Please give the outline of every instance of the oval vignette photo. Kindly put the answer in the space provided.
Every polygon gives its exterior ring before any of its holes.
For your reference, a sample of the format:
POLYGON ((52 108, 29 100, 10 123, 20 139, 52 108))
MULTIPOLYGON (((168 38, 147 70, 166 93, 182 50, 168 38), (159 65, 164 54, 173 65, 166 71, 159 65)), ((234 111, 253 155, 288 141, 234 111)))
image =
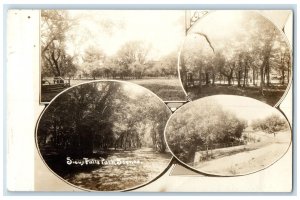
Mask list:
POLYGON ((286 91, 289 87, 292 77, 292 50, 284 32, 277 27, 270 21, 262 15, 255 11, 227 11, 215 11, 211 12, 195 23, 188 33, 182 46, 179 58, 179 69, 182 85, 188 96, 193 100, 199 99, 203 97, 221 94, 245 96, 259 100, 272 106, 278 105, 284 96, 286 91))
POLYGON ((51 171, 70 184, 85 190, 104 191, 116 191, 132 189, 146 184, 156 178, 168 167, 172 157, 166 146, 163 133, 165 125, 170 116, 171 112, 161 99, 147 89, 135 84, 118 81, 99 81, 82 84, 69 89, 55 97, 46 108, 39 119, 36 130, 36 141, 40 155, 51 171))
POLYGON ((284 116, 277 109, 252 98, 229 95, 216 95, 197 100, 184 105, 173 114, 166 125, 165 134, 166 141, 169 148, 175 157, 184 164, 200 172, 213 175, 224 176, 233 176, 250 174, 266 168, 281 158, 287 151, 291 142, 291 130, 288 122, 284 116))

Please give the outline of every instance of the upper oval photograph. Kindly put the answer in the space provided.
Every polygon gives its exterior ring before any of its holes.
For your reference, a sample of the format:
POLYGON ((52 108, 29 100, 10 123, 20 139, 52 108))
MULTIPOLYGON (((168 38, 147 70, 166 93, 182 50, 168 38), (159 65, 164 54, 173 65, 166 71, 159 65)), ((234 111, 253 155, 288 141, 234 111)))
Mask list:
POLYGON ((273 106, 278 105, 284 97, 286 91, 289 87, 292 79, 292 51, 288 42, 285 34, 269 20, 257 12, 243 10, 245 11, 216 11, 210 12, 193 24, 186 37, 181 48, 178 65, 182 85, 187 95, 193 100, 208 96, 219 94, 223 94, 245 96, 253 98, 273 106))
POLYGON ((170 110, 159 97, 147 89, 132 83, 117 81, 99 81, 86 83, 73 87, 56 96, 45 109, 41 115, 36 128, 36 142, 41 158, 51 171, 68 183, 83 190, 102 191, 119 191, 130 190, 147 184, 163 173, 169 166, 172 156, 168 150, 164 138, 164 127, 171 114, 170 110))
POLYGON ((201 173, 220 176, 237 176, 250 174, 265 169, 280 159, 287 151, 291 143, 291 130, 288 122, 284 115, 275 108, 252 98, 229 95, 216 95, 208 97, 202 98, 184 105, 177 110, 170 118, 165 129, 165 136, 167 144, 172 153, 180 162, 201 173))

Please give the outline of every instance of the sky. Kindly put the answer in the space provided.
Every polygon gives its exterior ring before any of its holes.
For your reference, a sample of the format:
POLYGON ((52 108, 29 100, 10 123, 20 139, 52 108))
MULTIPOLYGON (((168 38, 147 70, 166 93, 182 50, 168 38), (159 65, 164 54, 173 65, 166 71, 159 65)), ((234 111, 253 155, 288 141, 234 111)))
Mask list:
MULTIPOLYGON (((276 27, 275 25, 270 24, 268 19, 259 13, 255 11, 224 10, 222 11, 213 11, 194 24, 188 33, 190 37, 188 39, 193 42, 192 37, 195 37, 196 33, 203 33, 207 35, 211 42, 213 46, 217 49, 222 49, 227 46, 226 43, 228 43, 239 48, 241 48, 239 41, 242 41, 250 44, 242 47, 244 49, 251 48, 252 35, 258 34, 266 34, 264 28, 276 27)), ((227 49, 227 57, 231 57, 228 51, 227 49)), ((281 18, 286 20, 286 15, 281 18)), ((285 37, 283 33, 281 37, 285 37)), ((283 20, 278 20, 282 23, 283 20)), ((231 56, 233 53, 231 51, 231 56)), ((276 25, 280 26, 279 24, 276 25)))
POLYGON ((263 119, 273 114, 276 114, 282 117, 284 116, 277 110, 277 109, 266 104, 260 101, 248 97, 229 95, 214 95, 216 96, 207 97, 214 100, 220 104, 223 108, 223 109, 231 112, 237 115, 238 118, 244 119, 250 122, 256 119, 263 119))
MULTIPOLYGON (((250 124, 254 120, 260 119, 264 119, 269 116, 274 114, 284 119, 284 115, 280 113, 280 111, 273 107, 267 104, 255 99, 247 97, 242 96, 230 95, 215 95, 211 96, 205 97, 191 102, 187 104, 182 107, 189 111, 199 112, 203 109, 209 110, 208 106, 214 106, 219 105, 223 111, 233 113, 238 119, 245 120, 250 124)), ((180 111, 178 114, 180 117, 180 111)))
POLYGON ((151 46, 151 50, 149 53, 149 58, 158 59, 163 56, 178 50, 182 41, 184 38, 184 11, 162 11, 140 10, 133 11, 123 10, 100 11, 92 10, 85 11, 79 10, 69 10, 69 15, 71 18, 76 19, 77 23, 69 33, 67 46, 70 53, 74 52, 81 55, 88 46, 95 46, 103 50, 108 55, 114 55, 122 45, 127 42, 133 40, 140 40, 151 46))
POLYGON ((242 21, 244 16, 248 14, 248 11, 245 15, 245 11, 235 11, 229 10, 231 11, 216 11, 218 12, 213 11, 208 14, 195 24, 189 32, 190 33, 197 32, 201 32, 206 33, 212 35, 212 37, 219 39, 220 38, 227 38, 231 37, 237 32, 241 31, 242 21))

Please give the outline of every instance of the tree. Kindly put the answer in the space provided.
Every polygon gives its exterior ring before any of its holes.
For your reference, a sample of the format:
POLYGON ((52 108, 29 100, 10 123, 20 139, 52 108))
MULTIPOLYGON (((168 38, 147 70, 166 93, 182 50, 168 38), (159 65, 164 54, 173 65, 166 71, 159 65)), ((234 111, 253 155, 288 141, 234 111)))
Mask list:
POLYGON ((197 102, 192 103, 189 107, 181 108, 181 112, 174 115, 169 122, 166 131, 166 136, 168 144, 175 155, 181 160, 188 163, 193 161, 195 154, 195 152, 200 150, 208 152, 209 149, 212 149, 214 144, 228 144, 239 140, 243 131, 247 125, 243 120, 237 118, 234 114, 224 110, 222 108, 218 103, 207 100, 202 100, 201 103, 197 102))
POLYGON ((231 85, 231 82, 233 77, 233 73, 236 67, 235 62, 235 61, 228 62, 228 60, 226 63, 226 60, 224 56, 221 52, 218 52, 214 58, 214 64, 217 68, 221 75, 226 77, 228 82, 228 85, 231 85))
MULTIPOLYGON (((208 84, 209 80, 209 73, 211 73, 212 62, 214 55, 214 53, 206 39, 197 35, 192 35, 188 37, 187 41, 184 45, 181 52, 180 60, 181 64, 184 60, 184 64, 185 68, 184 69, 185 73, 194 73, 194 77, 198 80, 199 83, 197 87, 198 87, 198 92, 201 92, 203 83, 202 84, 204 76, 205 78, 205 83, 208 84)), ((186 74, 182 76, 187 76, 187 74, 186 74)), ((180 71, 183 72, 183 70, 180 71)))
POLYGON ((146 69, 145 65, 144 65, 137 61, 134 62, 129 65, 129 69, 131 72, 133 77, 137 79, 143 78, 141 77, 143 76, 145 69, 146 71, 146 69))
POLYGON ((271 55, 270 60, 270 65, 274 66, 274 71, 276 71, 278 75, 277 75, 276 79, 280 81, 278 82, 283 85, 287 84, 290 78, 290 67, 291 61, 289 49, 284 41, 277 41, 274 45, 272 57, 271 55))
POLYGON ((105 67, 104 62, 105 64, 106 57, 105 53, 100 49, 94 46, 91 46, 86 49, 84 54, 82 58, 83 62, 83 64, 82 64, 84 68, 90 76, 94 79, 97 77, 106 76, 104 75, 108 76, 109 75, 105 74, 105 67))
MULTIPOLYGON (((54 138, 51 144, 54 149, 59 152, 74 155, 83 155, 92 154, 95 143, 97 144, 93 138, 99 138, 99 135, 105 139, 108 135, 111 137, 109 125, 108 118, 111 114, 111 110, 106 108, 111 104, 114 95, 120 87, 118 84, 110 83, 103 83, 98 86, 96 82, 90 84, 86 84, 75 87, 60 95, 49 107, 46 111, 40 123, 38 133, 39 131, 39 137, 46 138, 50 136, 42 136, 45 134, 50 134, 54 138), (41 131, 48 128, 45 126, 53 127, 51 132, 43 132, 41 131)), ((44 144, 42 140, 39 140, 40 144, 44 144)))
POLYGON ((161 65, 162 74, 166 76, 176 76, 177 74, 178 56, 177 52, 175 51, 176 52, 172 52, 165 56, 160 59, 161 65))
POLYGON ((119 105, 114 106, 114 116, 112 120, 114 125, 113 126, 114 131, 117 135, 115 144, 115 148, 125 148, 123 149, 139 148, 142 146, 150 147, 154 149, 159 152, 165 152, 166 146, 164 139, 164 124, 168 119, 171 113, 167 107, 162 104, 159 99, 153 98, 153 94, 149 93, 148 95, 144 93, 137 96, 129 97, 124 97, 119 105))
MULTIPOLYGON (((204 84, 208 85, 216 82, 220 84, 227 82, 228 86, 236 84, 239 89, 236 88, 233 93, 240 93, 241 90, 245 91, 248 86, 252 87, 259 95, 264 96, 264 90, 269 87, 277 87, 278 90, 282 90, 282 86, 286 86, 287 81, 290 76, 291 62, 290 51, 283 35, 272 23, 253 11, 245 11, 241 12, 233 12, 229 13, 219 12, 213 13, 202 19, 199 23, 194 25, 193 30, 187 37, 183 45, 180 56, 181 70, 181 76, 184 87, 187 89, 187 74, 192 74, 194 79, 192 84, 188 87, 198 87, 198 90, 191 90, 199 94, 204 84), (209 20, 215 21, 212 27, 209 20), (223 14, 217 20, 218 13, 223 14), (203 37, 198 37, 199 33, 201 33, 203 37), (227 20, 226 15, 230 15, 227 20), (228 30, 223 28, 228 26, 228 30), (275 82, 276 79, 281 81, 275 82)), ((217 94, 220 90, 215 90, 217 94)), ((268 90, 268 95, 272 91, 268 90)))
POLYGON ((184 54, 181 51, 179 58, 179 66, 180 74, 180 78, 182 82, 184 89, 187 90, 188 85, 187 80, 188 82, 187 78, 188 80, 187 74, 188 72, 185 60, 184 54))
POLYGON ((269 134, 273 134, 275 138, 277 132, 285 130, 288 128, 288 125, 285 120, 278 115, 277 114, 273 114, 269 116, 268 116, 263 119, 260 119, 252 121, 252 126, 254 130, 260 130, 264 131, 269 134))
MULTIPOLYGON (((91 155, 95 152, 100 151, 108 151, 112 148, 120 150, 131 150, 144 147, 148 147, 161 153, 165 153, 166 147, 164 139, 164 125, 171 114, 170 110, 154 94, 145 92, 148 90, 141 90, 141 86, 125 85, 118 82, 94 82, 81 85, 70 89, 55 99, 46 110, 40 121, 38 131, 38 144, 42 147, 50 147, 51 152, 58 153, 62 155, 84 156, 91 155), (54 138, 50 141, 46 142, 49 137, 54 138), (141 91, 136 93, 135 90, 141 91)), ((48 151, 44 149, 42 151, 48 151)))
MULTIPOLYGON (((117 53, 117 62, 121 69, 120 75, 122 79, 126 77, 126 76, 130 76, 132 72, 130 69, 130 67, 136 68, 135 67, 142 68, 144 67, 147 61, 147 56, 150 49, 150 46, 147 45, 140 41, 130 41, 128 42, 127 42, 122 46, 121 47, 117 53)), ((144 70, 138 69, 138 74, 142 72, 144 70)))
POLYGON ((58 76, 73 75, 76 70, 76 68, 73 62, 73 57, 67 54, 65 40, 66 42, 66 34, 74 23, 69 17, 67 11, 61 10, 43 10, 41 13, 41 43, 42 71, 44 76, 58 76))

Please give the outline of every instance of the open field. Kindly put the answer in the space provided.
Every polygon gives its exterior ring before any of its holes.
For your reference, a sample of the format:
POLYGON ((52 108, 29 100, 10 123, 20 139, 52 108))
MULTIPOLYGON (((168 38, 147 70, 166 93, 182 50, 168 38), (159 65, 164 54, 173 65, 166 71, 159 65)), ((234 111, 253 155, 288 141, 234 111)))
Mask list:
POLYGON ((251 173, 263 169, 272 164, 280 158, 287 150, 290 144, 291 136, 289 131, 277 133, 276 138, 271 135, 267 134, 263 135, 259 133, 261 140, 260 142, 252 143, 248 144, 238 152, 234 152, 230 154, 219 156, 213 160, 201 162, 194 165, 194 168, 198 170, 203 172, 212 174, 229 176, 236 175, 241 175, 251 173))
POLYGON ((230 85, 232 86, 224 85, 203 85, 200 92, 198 87, 187 88, 187 92, 189 95, 193 100, 207 96, 215 95, 220 94, 236 95, 250 97, 259 100, 272 106, 274 106, 280 99, 283 95, 286 87, 275 87, 265 88, 264 91, 264 95, 261 95, 260 92, 259 87, 239 87, 236 85, 230 85))
POLYGON ((138 84, 152 91, 153 92, 165 101, 174 101, 178 100, 179 101, 186 100, 185 94, 180 84, 179 79, 173 78, 171 79, 145 79, 133 80, 129 80, 130 82, 138 84))
MULTIPOLYGON (((127 81, 138 84, 150 90, 156 94, 165 101, 179 101, 186 100, 185 94, 180 84, 180 83, 179 79, 175 78, 150 78, 148 79, 135 79, 125 80, 127 81)), ((59 90, 61 91, 46 93, 42 93, 41 96, 41 102, 49 102, 53 98, 60 92, 63 90, 59 90)), ((93 79, 78 79, 72 80, 71 78, 70 83, 71 87, 72 86, 90 81, 93 81, 93 79)), ((100 79, 98 80, 102 80, 104 79, 100 79)))

